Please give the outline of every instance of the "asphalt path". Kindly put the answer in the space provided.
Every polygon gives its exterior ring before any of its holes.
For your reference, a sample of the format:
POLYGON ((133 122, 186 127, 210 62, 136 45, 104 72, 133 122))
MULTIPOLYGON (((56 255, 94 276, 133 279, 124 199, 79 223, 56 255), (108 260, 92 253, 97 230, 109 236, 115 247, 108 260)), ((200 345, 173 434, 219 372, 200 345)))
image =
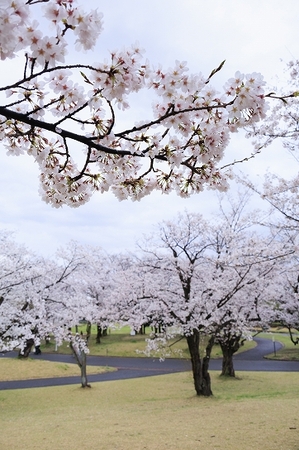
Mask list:
MULTIPOLYGON (((87 364, 93 366, 107 366, 116 368, 117 371, 100 374, 88 375, 88 382, 96 382, 145 377, 149 376, 182 372, 191 370, 191 361, 183 359, 167 359, 163 361, 154 358, 87 356, 87 364)), ((265 371, 288 372, 299 372, 299 361, 284 361, 270 360, 263 358, 268 354, 273 353, 274 349, 274 343, 268 339, 255 338, 257 345, 255 348, 246 351, 234 356, 234 367, 236 371, 265 371)), ((64 377, 40 379, 5 381, 0 381, 0 390, 29 388, 55 386, 77 384, 81 384, 79 375, 78 376, 64 377)), ((54 353, 49 354, 43 353, 40 355, 30 355, 34 359, 39 359, 64 363, 75 363, 73 355, 65 355, 54 353)), ((221 370, 222 359, 212 359, 210 362, 210 370, 221 370)), ((0 358, 11 357, 15 357, 17 353, 9 352, 10 353, 0 354, 0 358)), ((282 347, 282 344, 275 342, 275 347, 277 351, 282 347)))

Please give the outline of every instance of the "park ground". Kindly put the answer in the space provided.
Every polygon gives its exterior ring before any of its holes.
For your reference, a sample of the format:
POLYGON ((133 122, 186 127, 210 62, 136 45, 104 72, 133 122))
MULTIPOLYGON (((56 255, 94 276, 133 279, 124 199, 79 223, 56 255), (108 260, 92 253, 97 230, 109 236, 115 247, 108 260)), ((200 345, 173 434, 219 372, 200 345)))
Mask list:
POLYGON ((235 380, 219 377, 219 372, 211 371, 214 397, 210 398, 200 398, 196 396, 193 388, 191 372, 136 379, 93 383, 91 389, 81 389, 78 385, 4 391, 0 392, 0 421, 1 425, 0 448, 31 450, 102 448, 109 450, 176 449, 209 449, 251 450, 258 449, 299 450, 299 421, 298 412, 299 390, 299 373, 240 372, 235 380))
MULTIPOLYGON (((97 345, 95 336, 97 327, 93 326, 89 345, 90 355, 107 356, 136 357, 142 357, 146 356, 145 350, 146 348, 146 340, 151 332, 150 327, 146 329, 147 335, 142 334, 130 335, 130 329, 127 325, 121 328, 109 329, 107 335, 101 338, 101 343, 97 345)), ((268 356, 272 359, 289 360, 299 360, 299 346, 294 346, 290 339, 286 329, 281 328, 275 329, 268 333, 260 333, 256 336, 273 340, 273 353, 268 356), (278 353, 274 353, 276 341, 282 343, 283 347, 278 353)), ((168 343, 170 344, 167 357, 181 358, 185 358, 189 359, 189 354, 186 341, 185 339, 175 338, 168 343)), ((55 343, 52 339, 48 344, 41 347, 43 352, 55 352, 55 343)), ((220 358, 222 353, 219 345, 214 345, 212 352, 212 358, 220 358)), ((241 347, 239 351, 242 352, 254 347, 256 345, 254 341, 245 341, 245 345, 241 347)), ((58 353, 70 354, 70 349, 66 341, 62 346, 58 347, 58 353)), ((83 325, 78 331, 86 332, 83 325)), ((203 350, 206 344, 203 340, 203 350)))
POLYGON ((108 450, 176 449, 181 450, 207 449, 254 450, 299 450, 299 421, 298 412, 299 386, 298 373, 282 373, 248 372, 239 374, 241 378, 233 379, 221 379, 218 373, 212 372, 214 398, 200 398, 195 395, 192 384, 191 373, 185 373, 110 382, 94 383, 91 389, 82 389, 77 386, 67 386, 4 391, 0 392, 0 419, 1 423, 0 448, 29 450, 71 449, 75 450, 104 448, 108 450))

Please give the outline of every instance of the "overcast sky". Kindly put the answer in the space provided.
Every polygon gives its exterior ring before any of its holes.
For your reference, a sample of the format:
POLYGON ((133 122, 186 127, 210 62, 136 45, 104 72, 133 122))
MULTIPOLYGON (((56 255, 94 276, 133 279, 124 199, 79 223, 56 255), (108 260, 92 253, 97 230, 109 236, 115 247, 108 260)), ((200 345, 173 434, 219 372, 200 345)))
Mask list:
MULTIPOLYGON (((104 31, 95 50, 92 55, 83 55, 84 60, 91 63, 108 55, 107 51, 139 41, 140 45, 146 49, 146 55, 152 63, 160 63, 167 68, 176 60, 187 61, 191 72, 203 72, 206 76, 226 58, 226 63, 222 71, 213 82, 219 88, 238 70, 245 73, 261 72, 268 83, 275 85, 281 83, 286 62, 298 58, 299 26, 299 0, 183 0, 152 0, 148 2, 137 0, 118 1, 114 0, 81 0, 85 10, 96 7, 104 13, 104 31)), ((134 249, 135 240, 150 232, 153 225, 162 220, 174 217, 176 213, 185 209, 207 214, 217 206, 216 197, 208 191, 184 200, 172 195, 163 195, 154 194, 140 202, 125 201, 121 203, 110 194, 96 195, 87 205, 74 209, 66 207, 55 209, 43 203, 38 193, 38 174, 36 164, 28 157, 8 157, 0 146, 0 229, 16 230, 16 239, 35 251, 47 255, 52 255, 58 246, 66 244, 69 240, 74 239, 80 242, 102 246, 105 250, 115 252, 134 249)), ((267 149, 260 155, 240 168, 256 180, 261 179, 266 170, 288 176, 294 164, 291 156, 276 146, 267 149)), ((241 137, 234 137, 228 150, 227 159, 237 158, 251 152, 250 144, 241 137)), ((3 75, 5 63, 1 62, 3 75)))

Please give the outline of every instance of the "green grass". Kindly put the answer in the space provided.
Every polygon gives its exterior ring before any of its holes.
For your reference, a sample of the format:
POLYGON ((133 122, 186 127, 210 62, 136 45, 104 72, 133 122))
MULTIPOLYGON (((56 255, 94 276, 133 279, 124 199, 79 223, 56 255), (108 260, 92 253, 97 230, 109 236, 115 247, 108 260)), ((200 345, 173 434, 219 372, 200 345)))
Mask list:
MULTIPOLYGON (((101 343, 96 345, 96 328, 92 326, 92 334, 89 343, 89 350, 91 355, 106 356, 139 357, 143 357, 145 356, 144 352, 146 347, 145 339, 149 338, 150 329, 147 329, 147 335, 138 334, 131 336, 129 327, 124 327, 117 329, 109 330, 107 336, 101 338, 101 343)), ((189 352, 187 346, 186 340, 178 337, 170 341, 171 346, 169 349, 169 357, 180 358, 189 358, 189 352)), ((55 352, 55 341, 50 341, 49 345, 42 345, 40 349, 44 352, 55 352)), ((69 354, 70 352, 70 348, 66 342, 58 348, 58 353, 69 354)), ((223 356, 219 346, 215 345, 212 352, 212 357, 217 358, 223 356)), ((253 341, 247 341, 244 346, 241 347, 240 351, 244 351, 253 347, 256 345, 253 341)), ((83 326, 79 328, 79 330, 85 332, 85 327, 83 326)))
POLYGON ((258 337, 270 339, 272 340, 274 338, 275 341, 283 344, 283 348, 279 350, 274 353, 274 342, 273 345, 273 353, 266 356, 267 359, 284 360, 292 360, 299 361, 299 347, 294 345, 291 341, 289 335, 284 330, 280 332, 270 333, 262 333, 258 335, 258 337))
POLYGON ((191 373, 185 373, 159 376, 132 380, 94 383, 91 389, 84 390, 77 386, 71 386, 5 391, 0 392, 0 419, 1 425, 0 448, 30 450, 51 450, 56 449, 75 450, 104 448, 108 450, 141 450, 154 448, 161 450, 227 449, 232 450, 298 450, 299 419, 298 414, 299 386, 297 373, 242 373, 242 379, 229 379, 219 377, 217 373, 211 372, 214 398, 200 398, 194 395, 191 373))

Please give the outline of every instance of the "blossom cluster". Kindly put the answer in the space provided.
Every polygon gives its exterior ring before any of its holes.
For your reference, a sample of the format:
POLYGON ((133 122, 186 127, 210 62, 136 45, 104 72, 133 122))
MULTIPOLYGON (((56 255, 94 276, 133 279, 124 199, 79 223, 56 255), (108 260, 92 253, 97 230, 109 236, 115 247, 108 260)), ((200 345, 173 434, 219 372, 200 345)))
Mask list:
POLYGON ((298 119, 299 115, 298 104, 298 98, 299 94, 298 87, 299 61, 295 60, 288 63, 285 70, 287 77, 283 90, 273 86, 268 97, 272 98, 271 107, 268 109, 266 117, 259 123, 250 125, 247 129, 247 137, 254 139, 253 143, 257 150, 269 146, 275 139, 281 139, 284 147, 292 151, 296 149, 298 145, 298 119))
POLYGON ((44 18, 54 25, 54 30, 55 34, 51 36, 44 35, 38 21, 31 18, 31 10, 34 6, 23 0, 2 0, 0 7, 0 49, 1 59, 12 58, 21 50, 26 51, 28 57, 36 63, 43 66, 44 64, 54 65, 58 62, 63 62, 66 49, 66 42, 64 38, 65 33, 69 29, 73 30, 77 38, 75 43, 79 50, 89 50, 93 47, 102 29, 102 14, 94 10, 88 13, 75 6, 75 0, 52 0, 43 6, 44 12, 44 18))
POLYGON ((241 128, 257 122, 264 117, 267 107, 262 76, 256 73, 245 75, 238 72, 228 81, 220 93, 211 84, 211 80, 220 68, 213 70, 209 76, 189 73, 185 62, 176 61, 173 67, 166 70, 161 66, 153 67, 144 57, 144 52, 137 43, 126 49, 111 51, 109 59, 91 64, 72 64, 66 62, 70 32, 74 33, 77 49, 89 50, 93 47, 102 29, 102 15, 96 11, 85 13, 77 6, 75 0, 56 0, 33 2, 3 0, 0 9, 0 48, 2 59, 13 58, 19 52, 25 52, 24 77, 1 89, 8 99, 0 112, 0 136, 9 154, 17 155, 26 152, 34 157, 40 167, 41 192, 43 199, 56 207, 64 205, 78 206, 88 201, 95 191, 105 192, 110 189, 121 200, 127 198, 138 200, 156 190, 166 193, 173 191, 184 198, 207 187, 224 190, 228 187, 228 176, 220 165, 232 133, 241 128), (152 109, 148 113, 150 118, 129 124, 128 108, 134 105, 134 95, 142 90, 152 101, 152 109), (53 34, 46 35, 34 16, 34 7, 43 11, 43 20, 50 23, 53 34), (81 155, 76 158, 79 143, 81 155))

